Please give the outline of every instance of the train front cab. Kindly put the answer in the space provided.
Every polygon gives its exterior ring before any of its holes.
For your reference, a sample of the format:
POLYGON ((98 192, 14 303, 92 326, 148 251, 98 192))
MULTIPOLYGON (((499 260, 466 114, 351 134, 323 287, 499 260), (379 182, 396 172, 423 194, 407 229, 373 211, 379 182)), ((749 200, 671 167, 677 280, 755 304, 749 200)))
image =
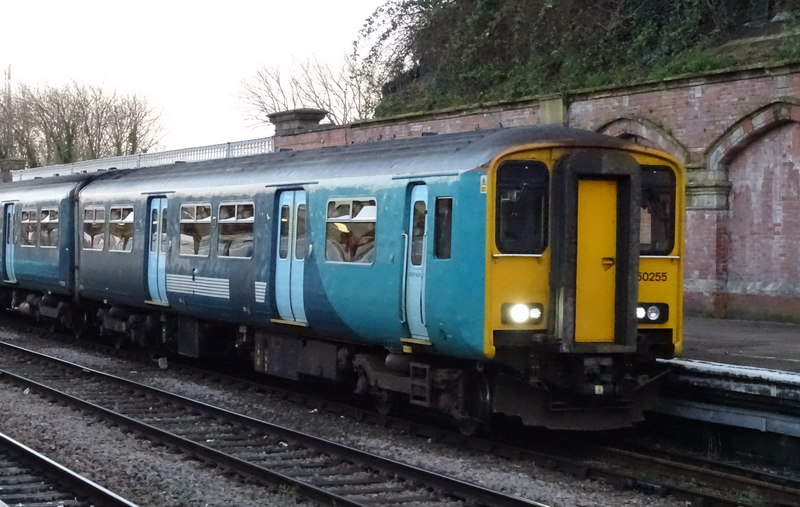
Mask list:
POLYGON ((681 348, 683 172, 678 164, 668 156, 640 147, 620 148, 575 146, 531 147, 501 156, 489 167, 489 196, 487 234, 485 353, 501 367, 494 384, 493 411, 522 417, 524 424, 566 429, 603 429, 626 426, 642 418, 642 412, 653 399, 657 376, 655 358, 671 358, 681 348))

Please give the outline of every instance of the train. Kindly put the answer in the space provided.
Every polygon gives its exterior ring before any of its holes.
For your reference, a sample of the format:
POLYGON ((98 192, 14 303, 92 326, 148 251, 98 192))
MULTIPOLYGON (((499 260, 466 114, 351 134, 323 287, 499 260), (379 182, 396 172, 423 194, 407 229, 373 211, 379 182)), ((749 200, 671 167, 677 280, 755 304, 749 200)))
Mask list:
POLYGON ((287 379, 329 381, 368 397, 383 414, 413 406, 448 417, 466 433, 485 426, 496 416, 518 418, 524 425, 569 430, 597 430, 626 427, 640 421, 657 394, 664 368, 657 358, 672 358, 682 347, 683 167, 665 152, 589 131, 562 127, 513 127, 186 163, 27 180, 0 185, 2 255, 0 293, 5 307, 82 335, 91 333, 118 344, 132 343, 192 358, 240 358, 247 369, 287 379))

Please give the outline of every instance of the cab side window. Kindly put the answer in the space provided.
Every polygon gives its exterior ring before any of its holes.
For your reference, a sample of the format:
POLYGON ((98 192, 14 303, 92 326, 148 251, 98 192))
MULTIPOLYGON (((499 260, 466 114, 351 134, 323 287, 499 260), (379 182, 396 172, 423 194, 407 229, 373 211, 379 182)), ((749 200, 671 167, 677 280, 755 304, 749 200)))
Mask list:
POLYGON ((106 216, 104 208, 96 207, 84 209, 83 222, 83 230, 82 245, 85 250, 104 250, 105 246, 106 224, 106 216))
POLYGON ((452 216, 453 199, 449 197, 437 197, 435 205, 434 242, 434 257, 441 259, 451 259, 452 216))
POLYGON ((374 258, 377 211, 376 200, 367 198, 359 199, 344 199, 330 200, 327 205, 325 258, 329 261, 350 263, 371 264, 374 258))

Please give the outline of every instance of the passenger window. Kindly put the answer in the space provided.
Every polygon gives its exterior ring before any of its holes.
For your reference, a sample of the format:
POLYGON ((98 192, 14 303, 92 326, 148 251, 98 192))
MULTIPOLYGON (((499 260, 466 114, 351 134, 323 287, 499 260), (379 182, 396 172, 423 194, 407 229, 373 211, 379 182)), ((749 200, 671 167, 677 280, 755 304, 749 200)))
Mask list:
POLYGON ((497 172, 497 182, 495 212, 495 239, 498 250, 506 254, 540 254, 546 249, 548 221, 548 192, 549 176, 547 168, 544 163, 533 161, 510 161, 501 165, 497 172))
POLYGON ((53 208, 47 209, 43 208, 40 215, 40 230, 39 243, 42 248, 54 248, 58 246, 58 228, 59 214, 57 209, 53 208))
POLYGON ((250 203, 242 204, 224 204, 219 207, 219 230, 217 254, 219 257, 248 258, 252 257, 253 247, 254 213, 254 205, 250 203))
POLYGON ((83 227, 83 235, 82 244, 84 249, 91 250, 104 250, 106 225, 105 216, 105 210, 102 208, 88 208, 84 210, 83 227))
POLYGON ((20 242, 20 246, 31 247, 37 246, 37 212, 34 208, 27 210, 23 210, 21 213, 20 242))
POLYGON ((327 212, 325 258, 329 261, 367 264, 371 264, 374 258, 377 208, 375 199, 337 199, 329 202, 327 212))
POLYGON ((640 255, 667 255, 672 251, 674 244, 675 214, 675 176, 669 168, 662 166, 642 166, 640 222, 640 255))
POLYGON ((211 208, 210 204, 193 204, 181 206, 180 234, 180 255, 190 255, 208 257, 210 252, 211 230, 211 208))
POLYGON ((424 240, 426 221, 426 203, 423 201, 415 201, 413 211, 413 225, 411 245, 411 264, 417 266, 422 265, 424 240))
POLYGON ((109 251, 122 252, 131 252, 133 245, 134 223, 134 212, 133 207, 112 207, 109 212, 109 251))
POLYGON ((436 205, 434 231, 434 257, 442 259, 447 259, 451 258, 452 214, 452 210, 453 198, 436 198, 436 205))
POLYGON ((295 258, 299 260, 304 260, 308 252, 308 247, 309 243, 306 223, 307 215, 306 204, 299 204, 296 213, 296 227, 295 250, 295 258))

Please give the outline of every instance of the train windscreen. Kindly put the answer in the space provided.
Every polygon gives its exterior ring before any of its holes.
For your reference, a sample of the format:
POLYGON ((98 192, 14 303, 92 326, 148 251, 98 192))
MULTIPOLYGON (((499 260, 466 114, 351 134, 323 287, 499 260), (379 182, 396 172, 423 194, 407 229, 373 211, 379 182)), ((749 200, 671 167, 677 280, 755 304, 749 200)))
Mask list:
POLYGON ((540 254, 546 249, 548 224, 547 219, 549 174, 545 164, 534 161, 510 161, 501 165, 497 172, 496 219, 496 244, 499 251, 505 254, 540 254))
POLYGON ((674 244, 675 218, 675 175, 669 168, 662 166, 653 166, 643 165, 641 183, 642 187, 641 196, 640 219, 640 255, 667 255, 672 251, 674 244))

